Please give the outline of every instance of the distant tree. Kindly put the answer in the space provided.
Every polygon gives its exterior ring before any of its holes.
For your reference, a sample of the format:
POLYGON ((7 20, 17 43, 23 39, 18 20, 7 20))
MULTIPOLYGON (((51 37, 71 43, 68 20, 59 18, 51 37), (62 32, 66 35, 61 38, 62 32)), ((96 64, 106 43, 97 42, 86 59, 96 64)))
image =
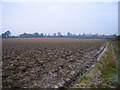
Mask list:
POLYGON ((56 37, 56 33, 54 33, 53 36, 56 37))
POLYGON ((86 36, 84 32, 81 36, 81 38, 85 39, 85 35, 86 36))
POLYGON ((50 34, 48 34, 47 37, 50 37, 50 34))
POLYGON ((9 31, 6 32, 7 37, 11 37, 11 32, 9 31))
POLYGON ((42 33, 41 32, 40 37, 44 37, 44 34, 42 33))
POLYGON ((81 34, 78 35, 81 36, 81 34))
POLYGON ((105 35, 93 34, 87 34, 85 33, 77 35, 76 34, 72 34, 69 32, 68 31, 67 35, 62 35, 59 31, 57 36, 55 32, 53 35, 48 34, 48 35, 42 33, 40 34, 36 32, 36 33, 31 34, 25 33, 21 34, 18 36, 11 36, 11 32, 10 31, 6 31, 4 34, 3 32, 1 36, 0 34, 0 37, 5 38, 20 38, 18 37, 23 38, 33 38, 40 37, 38 38, 47 37, 57 37, 62 38, 60 37, 65 38, 72 38, 85 39, 109 39, 114 40, 118 37, 117 36, 116 34, 109 35, 105 35))
POLYGON ((45 35, 44 33, 44 37, 47 37, 46 33, 45 35))
POLYGON ((116 37, 115 40, 119 41, 120 43, 120 35, 116 37))
POLYGON ((62 36, 61 35, 60 31, 59 33, 58 31, 58 37, 62 36))
POLYGON ((2 34, 2 38, 10 38, 11 36, 11 32, 10 31, 6 31, 6 32, 2 34))
POLYGON ((23 38, 27 37, 27 33, 22 33, 24 34, 20 34, 20 37, 24 37, 23 38))
POLYGON ((4 32, 2 35, 2 38, 6 38, 6 36, 4 32))
POLYGON ((117 36, 116 34, 112 34, 114 35, 110 35, 112 36, 110 37, 114 39, 118 37, 117 36))
POLYGON ((37 32, 33 34, 33 37, 39 37, 39 32, 38 34, 37 32))
POLYGON ((70 31, 69 33, 68 31, 67 36, 70 37, 71 35, 70 31))

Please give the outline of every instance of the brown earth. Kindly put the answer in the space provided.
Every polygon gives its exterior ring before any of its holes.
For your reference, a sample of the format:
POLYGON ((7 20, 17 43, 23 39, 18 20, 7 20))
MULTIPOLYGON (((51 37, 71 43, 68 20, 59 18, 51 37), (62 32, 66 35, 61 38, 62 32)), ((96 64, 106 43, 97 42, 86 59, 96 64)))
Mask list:
POLYGON ((35 88, 60 87, 69 86, 69 84, 75 80, 77 76, 82 74, 90 67, 96 62, 96 59, 101 51, 101 47, 106 44, 106 40, 96 39, 66 39, 48 38, 18 38, 14 39, 3 39, 2 42, 2 47, 3 45, 2 52, 2 60, 3 64, 2 71, 2 84, 4 89, 4 87, 11 88, 35 88))

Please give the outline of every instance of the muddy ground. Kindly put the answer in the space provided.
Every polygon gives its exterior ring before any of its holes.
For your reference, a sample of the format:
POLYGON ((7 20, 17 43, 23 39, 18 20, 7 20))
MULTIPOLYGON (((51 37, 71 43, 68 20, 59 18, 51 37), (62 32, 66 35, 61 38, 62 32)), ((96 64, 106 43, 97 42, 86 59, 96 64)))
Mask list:
POLYGON ((3 45, 2 52, 2 66, 3 64, 2 71, 2 82, 3 88, 40 88, 65 87, 69 87, 73 81, 74 82, 77 78, 77 77, 81 75, 89 69, 96 61, 99 55, 102 51, 106 45, 106 41, 105 40, 97 39, 70 39, 42 38, 18 38, 16 39, 3 39, 2 42, 2 47, 3 45))

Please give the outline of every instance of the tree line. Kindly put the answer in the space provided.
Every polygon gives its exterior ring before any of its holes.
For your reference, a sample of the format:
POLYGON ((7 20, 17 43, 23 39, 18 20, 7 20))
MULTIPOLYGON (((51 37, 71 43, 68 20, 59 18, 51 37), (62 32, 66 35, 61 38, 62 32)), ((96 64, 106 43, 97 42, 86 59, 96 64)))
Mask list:
POLYGON ((41 33, 40 34, 38 33, 37 32, 32 34, 26 33, 21 34, 17 36, 12 36, 10 31, 6 31, 5 33, 2 33, 1 37, 4 38, 69 38, 82 39, 104 39, 108 38, 109 40, 109 38, 113 39, 117 37, 117 35, 116 34, 110 35, 106 35, 92 34, 84 34, 86 33, 82 34, 78 34, 80 35, 73 34, 69 32, 65 35, 62 35, 59 31, 58 33, 54 33, 53 35, 41 33))

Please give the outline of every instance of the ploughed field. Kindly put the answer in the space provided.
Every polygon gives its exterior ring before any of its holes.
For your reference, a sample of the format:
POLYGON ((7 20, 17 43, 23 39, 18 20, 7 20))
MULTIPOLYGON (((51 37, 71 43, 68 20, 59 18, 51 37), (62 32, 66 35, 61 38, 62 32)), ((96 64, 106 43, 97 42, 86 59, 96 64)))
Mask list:
POLYGON ((3 88, 6 87, 30 88, 36 88, 40 87, 44 88, 51 87, 69 87, 70 84, 75 81, 78 77, 84 73, 91 67, 95 64, 99 55, 102 51, 106 45, 106 41, 105 40, 97 39, 71 39, 43 38, 17 38, 15 39, 3 39, 2 42, 2 63, 3 67, 2 68, 2 82, 3 88))

